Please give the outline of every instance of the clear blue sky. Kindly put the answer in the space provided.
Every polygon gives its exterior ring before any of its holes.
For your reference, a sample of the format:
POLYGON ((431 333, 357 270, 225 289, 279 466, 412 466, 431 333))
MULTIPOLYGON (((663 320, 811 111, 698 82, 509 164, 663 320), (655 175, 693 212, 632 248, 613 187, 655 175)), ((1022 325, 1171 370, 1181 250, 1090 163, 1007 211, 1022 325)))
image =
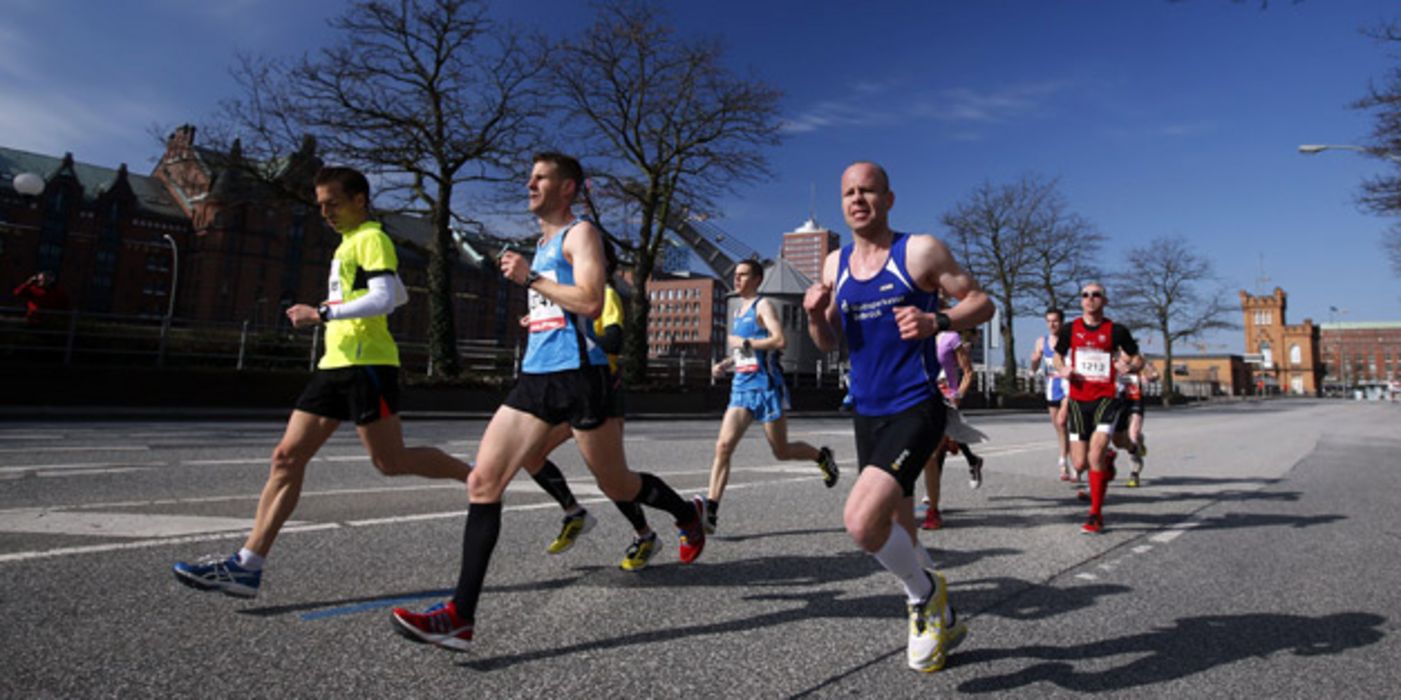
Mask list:
MULTIPOLYGON (((1290 293, 1289 321, 1329 321, 1331 305, 1346 309, 1345 321, 1401 320, 1401 282, 1388 269, 1377 242, 1389 221, 1361 214, 1354 205, 1358 181, 1386 166, 1351 152, 1298 155, 1300 143, 1356 143, 1367 136, 1371 118, 1347 106, 1401 59, 1359 32, 1401 14, 1395 0, 1319 0, 1230 3, 1226 0, 1055 2, 1036 0, 849 3, 787 0, 771 2, 666 2, 682 31, 723 38, 732 67, 752 72, 785 91, 784 110, 792 128, 786 143, 769 154, 777 177, 726 200, 720 225, 766 254, 775 255, 781 234, 803 223, 815 184, 818 222, 844 233, 837 198, 839 172, 852 159, 873 159, 887 166, 898 198, 891 220, 900 229, 940 233, 939 216, 982 181, 1006 182, 1025 172, 1057 177, 1072 209, 1093 221, 1110 238, 1104 262, 1113 267, 1127 249, 1162 235, 1182 235, 1212 260, 1227 290, 1256 289, 1262 273, 1290 293)), ((0 141, 3 145, 147 171, 160 150, 147 128, 201 121, 236 90, 228 72, 236 50, 289 54, 317 48, 331 37, 323 21, 344 6, 333 2, 150 0, 127 3, 93 3, 74 0, 4 0, 0 16, 0 141)), ((495 12, 556 37, 582 30, 591 17, 586 2, 498 3, 495 12)), ((1244 339, 1238 331, 1208 339, 1210 352, 1242 352, 1244 339)), ((1023 349, 1041 324, 1031 318, 1017 327, 1023 349)))

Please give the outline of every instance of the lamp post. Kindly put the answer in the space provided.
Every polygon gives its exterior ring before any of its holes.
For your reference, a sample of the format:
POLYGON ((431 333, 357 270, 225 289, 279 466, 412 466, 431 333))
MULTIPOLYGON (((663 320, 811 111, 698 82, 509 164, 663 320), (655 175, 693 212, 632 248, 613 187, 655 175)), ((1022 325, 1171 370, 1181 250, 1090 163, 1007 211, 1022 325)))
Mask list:
POLYGON ((169 291, 168 306, 166 317, 168 323, 173 316, 178 280, 178 247, 176 242, 172 236, 168 234, 162 234, 162 238, 170 244, 172 252, 171 282, 169 291))
POLYGON ((178 279, 178 247, 173 237, 168 234, 162 234, 162 238, 170 244, 172 252, 171 282, 169 291, 167 312, 162 322, 161 327, 157 366, 163 367, 165 360, 168 333, 172 322, 178 279))
POLYGON ((1371 156, 1386 159, 1401 165, 1401 155, 1389 151, 1352 145, 1322 144, 1306 144, 1298 146, 1299 154, 1312 155, 1328 150, 1347 150, 1361 153, 1371 156))

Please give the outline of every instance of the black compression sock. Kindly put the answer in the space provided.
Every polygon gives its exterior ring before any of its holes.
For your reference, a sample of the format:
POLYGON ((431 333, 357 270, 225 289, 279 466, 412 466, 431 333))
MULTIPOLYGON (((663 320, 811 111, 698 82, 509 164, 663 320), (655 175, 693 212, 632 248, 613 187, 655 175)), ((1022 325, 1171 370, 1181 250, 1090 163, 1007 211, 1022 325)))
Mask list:
POLYGON ((471 503, 464 528, 462 561, 458 583, 453 598, 458 616, 467 621, 474 620, 475 610, 481 591, 487 567, 500 532, 502 516, 502 503, 471 503))
POLYGON ((635 531, 642 531, 648 529, 649 525, 642 509, 636 502, 628 502, 614 501, 616 506, 633 527, 635 531))
POLYGON ((672 515, 678 526, 696 522, 697 514, 692 504, 681 498, 673 489, 660 479, 649 473, 640 474, 642 485, 635 502, 666 511, 672 515))
POLYGON ((575 506, 577 502, 562 473, 552 461, 546 460, 540 470, 536 473, 531 475, 535 482, 564 508, 569 509, 575 506))
POLYGON ((716 500, 706 499, 707 512, 712 515, 717 514, 720 506, 720 502, 716 500))

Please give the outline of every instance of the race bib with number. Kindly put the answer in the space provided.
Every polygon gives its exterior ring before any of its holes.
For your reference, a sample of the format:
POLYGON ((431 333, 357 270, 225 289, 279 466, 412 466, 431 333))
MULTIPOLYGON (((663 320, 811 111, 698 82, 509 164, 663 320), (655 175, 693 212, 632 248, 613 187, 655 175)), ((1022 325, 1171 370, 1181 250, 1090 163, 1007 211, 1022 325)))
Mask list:
POLYGON ((732 352, 734 361, 735 372, 743 374, 751 374, 759 371, 759 366, 756 354, 753 350, 747 352, 741 347, 739 348, 734 348, 732 352))
MULTIPOLYGON (((529 326, 529 332, 536 333, 559 329, 566 327, 565 311, 557 304, 540 294, 532 288, 528 290, 529 326)), ((557 276, 555 271, 551 270, 540 273, 540 277, 556 282, 557 276)))
POLYGON ((1096 382, 1108 382, 1111 378, 1111 364, 1110 353, 1100 350, 1085 348, 1080 348, 1075 351, 1074 371, 1087 381, 1096 382))

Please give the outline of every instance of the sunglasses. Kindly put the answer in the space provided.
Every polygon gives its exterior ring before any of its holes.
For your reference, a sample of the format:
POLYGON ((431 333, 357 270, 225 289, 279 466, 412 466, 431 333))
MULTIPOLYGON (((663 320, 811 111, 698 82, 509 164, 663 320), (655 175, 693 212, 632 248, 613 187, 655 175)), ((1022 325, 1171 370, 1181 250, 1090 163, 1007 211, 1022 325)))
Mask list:
POLYGON ((1104 298, 1105 296, 1103 292, 1097 291, 1092 291, 1088 292, 1082 292, 1081 295, 1082 298, 1104 298))

